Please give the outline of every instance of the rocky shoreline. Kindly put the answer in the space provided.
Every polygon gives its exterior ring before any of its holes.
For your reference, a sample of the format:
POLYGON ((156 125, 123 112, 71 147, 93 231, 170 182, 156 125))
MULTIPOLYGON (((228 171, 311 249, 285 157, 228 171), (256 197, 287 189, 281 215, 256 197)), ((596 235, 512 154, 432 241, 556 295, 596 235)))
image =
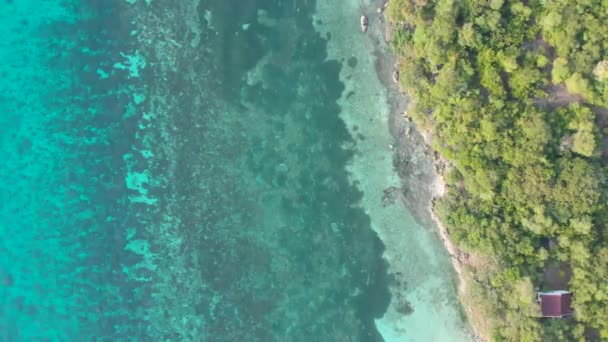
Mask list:
MULTIPOLYGON (((411 210, 415 217, 424 227, 435 228, 439 238, 449 255, 455 274, 459 297, 462 298, 466 294, 468 286, 465 274, 465 267, 469 262, 469 255, 457 247, 452 241, 448 230, 436 213, 434 205, 435 201, 445 195, 447 188, 444 179, 444 174, 449 167, 448 161, 432 148, 432 135, 429 130, 421 131, 412 121, 407 112, 410 101, 406 90, 402 89, 398 81, 398 63, 388 44, 392 34, 392 24, 388 22, 384 15, 388 0, 384 0, 377 8, 376 15, 370 21, 372 28, 369 33, 375 41, 376 51, 376 70, 380 79, 389 91, 389 100, 391 108, 390 130, 396 142, 396 146, 390 146, 394 151, 394 165, 402 180, 401 199, 407 207, 411 210), (385 44, 381 44, 383 39, 385 44)), ((474 341, 488 341, 471 325, 474 341)), ((471 307, 462 306, 468 317, 472 316, 471 307)))

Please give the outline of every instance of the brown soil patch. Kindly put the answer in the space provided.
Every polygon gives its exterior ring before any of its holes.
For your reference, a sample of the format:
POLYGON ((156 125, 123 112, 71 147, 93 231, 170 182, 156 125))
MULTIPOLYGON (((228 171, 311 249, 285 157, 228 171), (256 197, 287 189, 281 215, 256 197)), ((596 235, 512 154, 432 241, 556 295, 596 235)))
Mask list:
POLYGON ((545 269, 543 280, 543 286, 542 290, 552 291, 553 290, 564 290, 568 289, 570 280, 572 276, 571 268, 569 264, 562 262, 551 262, 545 269))
POLYGON ((550 109, 554 109, 559 107, 563 107, 575 102, 583 102, 584 100, 582 96, 575 94, 569 93, 564 85, 559 84, 557 85, 551 85, 546 88, 547 96, 544 98, 536 99, 535 102, 539 107, 550 109))

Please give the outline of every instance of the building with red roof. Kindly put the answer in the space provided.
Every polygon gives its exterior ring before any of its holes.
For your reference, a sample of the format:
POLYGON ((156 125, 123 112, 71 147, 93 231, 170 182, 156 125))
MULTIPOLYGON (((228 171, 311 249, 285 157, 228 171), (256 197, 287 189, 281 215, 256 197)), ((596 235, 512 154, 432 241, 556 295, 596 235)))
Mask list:
POLYGON ((545 317, 561 318, 567 316, 572 315, 573 311, 571 307, 572 293, 568 291, 558 290, 560 291, 538 292, 538 301, 541 307, 542 316, 545 317))

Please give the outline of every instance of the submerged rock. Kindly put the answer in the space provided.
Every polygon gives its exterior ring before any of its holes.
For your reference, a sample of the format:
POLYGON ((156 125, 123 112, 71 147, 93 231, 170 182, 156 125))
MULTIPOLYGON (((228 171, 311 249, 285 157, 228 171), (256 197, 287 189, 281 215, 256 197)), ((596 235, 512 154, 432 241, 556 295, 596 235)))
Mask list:
POLYGON ((400 195, 401 189, 397 187, 393 186, 387 188, 383 191, 382 202, 382 206, 385 207, 389 206, 394 204, 397 197, 398 196, 400 195))

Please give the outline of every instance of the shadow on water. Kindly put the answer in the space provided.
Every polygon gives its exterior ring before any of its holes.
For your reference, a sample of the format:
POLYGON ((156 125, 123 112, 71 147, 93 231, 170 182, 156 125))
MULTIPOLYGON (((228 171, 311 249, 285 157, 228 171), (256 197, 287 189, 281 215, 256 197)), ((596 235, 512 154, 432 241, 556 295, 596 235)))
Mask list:
MULTIPOLYGON (((115 13, 116 7, 107 2, 88 0, 72 11, 80 12, 82 21, 63 21, 39 33, 49 53, 48 67, 59 76, 40 89, 49 92, 45 109, 46 132, 35 132, 48 140, 16 136, 18 155, 38 160, 35 169, 28 158, 16 164, 29 164, 21 173, 35 174, 43 183, 22 179, 15 181, 23 195, 14 203, 31 203, 42 187, 47 189, 38 206, 27 210, 16 208, 11 218, 17 226, 40 226, 40 237, 51 231, 62 237, 53 272, 60 281, 59 290, 46 283, 37 291, 46 293, 38 304, 33 298, 11 297, 12 305, 22 309, 26 317, 34 321, 50 317, 68 322, 66 311, 82 330, 81 341, 92 336, 117 340, 124 338, 188 340, 199 326, 205 327, 197 338, 216 341, 308 341, 316 339, 336 341, 381 341, 373 322, 383 314, 389 302, 388 282, 382 244, 370 226, 370 220, 360 205, 362 194, 349 180, 346 167, 356 151, 356 143, 341 120, 338 102, 345 88, 338 78, 342 63, 327 60, 326 41, 312 27, 315 1, 245 0, 201 0, 198 9, 202 27, 201 45, 190 48, 183 24, 173 38, 181 47, 174 74, 161 74, 164 54, 155 54, 154 45, 133 47, 129 37, 134 29, 127 12, 115 13), (144 185, 150 196, 159 199, 155 205, 130 202, 129 197, 139 193, 124 184, 130 161, 158 179, 159 186, 144 185), (152 147, 139 141, 138 120, 163 98, 173 105, 163 122, 149 124, 152 147), (148 65, 139 78, 126 78, 127 72, 114 70, 121 52, 137 50, 146 55, 148 65), (132 238, 148 241, 157 258, 156 271, 139 266, 145 257, 124 249, 132 238), (169 230, 179 233, 180 248, 168 248, 177 241, 165 241, 148 228, 170 216, 169 230), (135 152, 154 148, 153 163, 135 152), (149 96, 134 108, 133 94, 141 92, 149 96), (162 265, 164 259, 184 261, 178 265, 162 265), (152 88, 166 92, 155 95, 152 88), (154 286, 164 280, 168 286, 154 286)), ((150 6, 138 2, 153 19, 180 7, 172 1, 154 0, 150 6)), ((30 243, 32 260, 45 258, 53 251, 48 240, 36 236, 40 241, 30 243)), ((25 278, 15 271, 0 271, 5 287, 16 289, 25 278)))
MULTIPOLYGON (((221 84, 216 95, 240 109, 240 151, 235 154, 247 168, 242 176, 256 179, 251 189, 242 179, 231 197, 238 197, 245 193, 257 193, 266 207, 278 200, 280 211, 272 211, 273 218, 244 214, 248 218, 243 225, 257 232, 258 238, 239 238, 239 256, 228 258, 220 251, 205 256, 221 261, 209 270, 205 280, 224 294, 224 298, 234 297, 229 286, 218 289, 232 282, 239 282, 253 274, 260 278, 258 285, 248 284, 238 289, 241 303, 232 303, 241 312, 250 311, 250 336, 265 338, 285 334, 295 341, 320 335, 333 340, 347 339, 361 341, 382 340, 374 326, 374 319, 383 316, 389 302, 387 267, 382 255, 384 247, 371 227, 369 218, 360 206, 361 192, 349 182, 346 167, 356 151, 356 141, 350 135, 339 115, 341 109, 337 103, 345 88, 339 78, 342 63, 327 59, 327 41, 313 29, 312 18, 315 8, 314 1, 301 2, 265 1, 209 1, 200 2, 199 15, 208 18, 209 26, 217 32, 213 47, 217 82, 221 84), (217 277, 217 269, 233 269, 229 276, 224 270, 221 282, 208 281, 217 277), (275 267, 278 259, 285 264, 284 268, 275 267), (282 222, 282 226, 270 227, 276 221, 282 222), (278 245, 263 240, 277 239, 278 245), (318 286, 319 282, 332 285, 318 286), (290 299, 300 296, 302 300, 290 299), (236 259, 242 260, 235 266, 236 259)), ((219 331, 226 329, 246 329, 228 322, 216 322, 211 318, 207 321, 219 331)), ((228 238, 214 235, 211 239, 217 243, 228 238)), ((236 236, 235 227, 228 224, 225 228, 236 236)), ((256 210, 246 205, 240 205, 241 211, 256 210)), ((228 162, 222 167, 234 167, 235 163, 228 162)))

